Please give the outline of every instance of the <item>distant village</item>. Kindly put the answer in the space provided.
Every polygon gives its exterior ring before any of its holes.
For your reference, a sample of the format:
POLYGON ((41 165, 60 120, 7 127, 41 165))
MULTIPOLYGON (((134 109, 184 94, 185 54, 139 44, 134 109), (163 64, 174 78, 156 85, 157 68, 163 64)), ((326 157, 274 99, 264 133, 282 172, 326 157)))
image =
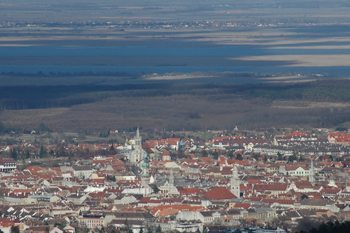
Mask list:
POLYGON ((323 129, 303 130, 290 129, 268 132, 241 131, 237 128, 232 131, 211 131, 210 137, 190 136, 177 136, 158 138, 142 138, 143 132, 137 129, 130 138, 125 138, 125 143, 101 143, 62 142, 55 144, 45 144, 22 141, 18 143, 0 142, 0 232, 49 233, 106 232, 137 233, 186 232, 202 233, 207 232, 230 232, 282 233, 306 230, 316 222, 339 221, 350 221, 350 132, 323 129))

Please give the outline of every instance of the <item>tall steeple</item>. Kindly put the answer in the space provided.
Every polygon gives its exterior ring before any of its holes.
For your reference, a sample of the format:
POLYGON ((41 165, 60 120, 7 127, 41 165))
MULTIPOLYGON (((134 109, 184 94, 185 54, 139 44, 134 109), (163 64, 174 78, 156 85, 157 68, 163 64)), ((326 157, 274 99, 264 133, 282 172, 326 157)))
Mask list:
POLYGON ((146 152, 143 158, 143 162, 142 162, 140 167, 141 169, 140 180, 141 178, 141 183, 144 188, 149 187, 149 184, 154 183, 154 178, 152 182, 151 180, 151 176, 149 174, 149 160, 147 155, 146 152))
POLYGON ((142 137, 140 136, 140 132, 138 127, 136 131, 136 135, 133 139, 134 142, 133 149, 130 159, 131 163, 140 165, 139 164, 142 162, 144 156, 144 152, 142 148, 142 137))
POLYGON ((240 197, 240 180, 238 174, 238 170, 235 164, 232 170, 232 175, 230 181, 230 188, 232 193, 238 198, 240 197))
POLYGON ((136 133, 136 137, 139 138, 140 136, 139 128, 137 128, 136 133))
POLYGON ((311 157, 311 162, 309 170, 309 182, 312 184, 316 183, 315 182, 315 175, 314 162, 312 158, 311 157))
POLYGON ((135 147, 141 147, 142 145, 141 146, 142 140, 142 136, 141 138, 139 128, 137 128, 136 133, 136 135, 134 139, 135 141, 135 147))

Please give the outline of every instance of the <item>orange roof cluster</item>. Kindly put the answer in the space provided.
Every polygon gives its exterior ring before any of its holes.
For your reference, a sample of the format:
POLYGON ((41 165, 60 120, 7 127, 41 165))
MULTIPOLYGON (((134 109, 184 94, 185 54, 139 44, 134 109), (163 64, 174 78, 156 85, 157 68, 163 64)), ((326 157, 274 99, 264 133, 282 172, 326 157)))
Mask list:
POLYGON ((234 207, 233 205, 234 208, 243 209, 248 209, 252 206, 248 203, 242 202, 240 203, 234 203, 234 207))
POLYGON ((12 158, 10 158, 0 157, 0 164, 15 163, 15 160, 12 158))
POLYGON ((299 164, 286 164, 285 169, 288 171, 290 171, 298 169, 300 167, 304 169, 305 170, 309 169, 308 168, 306 164, 302 163, 297 163, 299 164))
POLYGON ((338 142, 350 142, 350 135, 349 133, 339 132, 332 132, 328 134, 328 137, 331 138, 335 139, 338 142))
POLYGON ((7 228, 12 227, 15 223, 15 222, 9 219, 1 218, 0 219, 0 228, 7 228))
POLYGON ((295 131, 291 132, 291 133, 287 135, 287 137, 291 138, 295 138, 306 137, 309 135, 307 133, 300 131, 295 131))
POLYGON ((261 201, 265 203, 271 204, 270 205, 275 203, 279 204, 288 205, 294 205, 294 200, 290 199, 262 199, 261 201))
POLYGON ((203 193, 203 190, 202 190, 198 188, 187 188, 183 187, 185 188, 179 188, 180 195, 183 196, 195 196, 199 195, 203 193))
POLYGON ((202 206, 198 206, 186 205, 183 204, 179 205, 166 205, 154 207, 153 206, 150 210, 151 214, 155 216, 163 217, 175 215, 179 212, 182 211, 200 211, 204 209, 202 206))
POLYGON ((224 187, 212 187, 214 188, 210 188, 207 192, 205 192, 203 196, 207 199, 210 200, 227 200, 237 198, 231 191, 224 187))
POLYGON ((146 140, 143 145, 143 146, 145 149, 158 147, 159 146, 176 146, 180 142, 180 138, 164 138, 166 139, 162 139, 146 140))

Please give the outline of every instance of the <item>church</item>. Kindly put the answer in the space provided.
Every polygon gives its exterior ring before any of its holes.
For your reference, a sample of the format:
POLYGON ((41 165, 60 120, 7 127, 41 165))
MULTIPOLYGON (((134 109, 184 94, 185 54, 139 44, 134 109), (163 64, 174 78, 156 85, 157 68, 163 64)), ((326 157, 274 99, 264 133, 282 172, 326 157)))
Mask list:
POLYGON ((142 145, 142 138, 140 135, 139 129, 137 127, 136 135, 133 139, 133 143, 134 142, 132 146, 132 150, 129 158, 130 162, 135 165, 139 165, 143 160, 144 157, 147 156, 147 153, 143 150, 142 145))

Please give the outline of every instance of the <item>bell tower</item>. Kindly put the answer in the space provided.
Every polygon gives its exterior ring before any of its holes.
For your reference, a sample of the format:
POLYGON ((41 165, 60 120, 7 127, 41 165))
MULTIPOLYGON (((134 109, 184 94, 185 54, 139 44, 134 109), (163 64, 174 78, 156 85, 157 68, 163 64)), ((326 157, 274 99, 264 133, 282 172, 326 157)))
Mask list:
POLYGON ((312 184, 316 183, 315 182, 315 171, 313 158, 312 160, 311 158, 311 162, 309 170, 309 182, 312 184))
POLYGON ((240 198, 240 180, 238 174, 238 170, 236 166, 234 165, 233 169, 232 170, 232 175, 230 181, 230 189, 233 194, 238 198, 240 198))

